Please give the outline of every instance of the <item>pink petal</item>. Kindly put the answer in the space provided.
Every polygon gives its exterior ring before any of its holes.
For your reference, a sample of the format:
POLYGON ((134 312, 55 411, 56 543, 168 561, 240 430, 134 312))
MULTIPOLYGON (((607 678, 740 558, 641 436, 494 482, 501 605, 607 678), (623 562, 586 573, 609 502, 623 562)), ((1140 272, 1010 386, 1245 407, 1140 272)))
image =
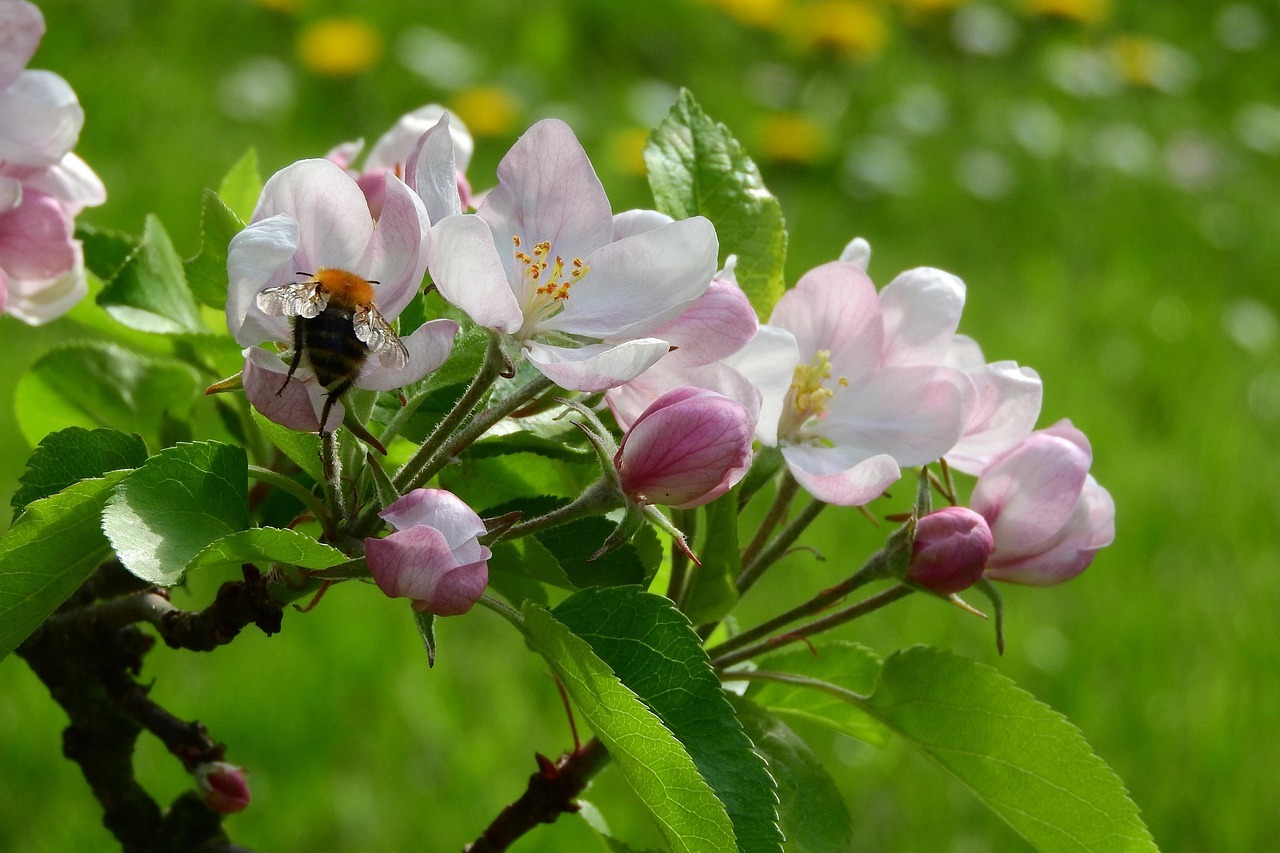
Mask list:
POLYGON ((918 268, 901 273, 880 292, 885 330, 883 364, 887 366, 938 365, 944 362, 960 319, 965 301, 965 285, 959 278, 943 271, 930 268, 918 268))
MULTIPOLYGON (((539 324, 539 328, 598 338, 631 337, 651 334, 654 329, 678 315, 707 290, 716 266, 718 243, 713 225, 702 216, 678 221, 613 242, 584 257, 591 270, 574 285, 562 312, 539 324)), ((553 251, 568 259, 554 243, 553 251)))
POLYGON ((343 267, 378 283, 374 300, 386 320, 393 321, 419 292, 426 268, 426 253, 425 236, 429 225, 425 210, 416 194, 398 177, 387 175, 382 208, 365 254, 355 267, 343 267))
POLYGON ((987 571, 987 576, 995 580, 1041 586, 1064 582, 1083 572, 1091 563, 1097 551, 1113 542, 1115 506, 1110 494, 1089 476, 1070 519, 1049 541, 1041 544, 1041 549, 1021 556, 1002 554, 999 545, 987 571))
POLYGON ((392 370, 383 366, 376 355, 367 359, 356 382, 357 386, 368 390, 389 391, 404 387, 423 378, 440 367, 448 358, 459 327, 455 320, 439 319, 424 324, 401 341, 410 355, 406 365, 398 370, 392 370))
POLYGON ((366 559, 375 582, 387 596, 414 599, 415 608, 439 615, 456 615, 466 612, 482 594, 487 582, 487 560, 490 555, 488 548, 480 548, 481 560, 459 566, 442 532, 430 526, 418 525, 402 531, 395 532, 382 539, 366 539, 366 559))
POLYGON ((77 240, 73 245, 74 259, 72 269, 51 279, 26 279, 8 278, 0 289, 6 291, 0 309, 30 325, 39 325, 62 316, 78 303, 88 292, 81 245, 77 240))
POLYGON ((758 328, 757 333, 742 349, 723 360, 724 364, 742 374, 759 390, 761 396, 760 411, 755 435, 765 446, 777 445, 777 430, 786 398, 799 358, 797 343, 793 335, 784 329, 763 325, 758 328))
POLYGON ((773 311, 768 325, 784 328, 795 336, 801 362, 807 363, 820 351, 828 352, 834 373, 852 381, 879 367, 884 337, 880 303, 873 284, 863 271, 853 264, 833 262, 818 267, 806 273, 792 290, 782 296, 773 311))
POLYGON ((721 362, 694 367, 681 367, 668 355, 635 379, 608 391, 605 398, 622 429, 630 427, 649 405, 664 394, 684 386, 689 386, 713 391, 739 403, 747 410, 753 425, 759 420, 762 397, 755 385, 738 371, 721 362))
POLYGON ((523 323, 521 310, 509 284, 506 271, 489 227, 476 215, 460 214, 444 218, 432 228, 427 237, 427 259, 433 282, 446 300, 464 312, 478 325, 510 334, 517 332, 523 323))
POLYGON ((991 363, 965 372, 973 384, 973 396, 966 400, 964 435, 948 453, 946 459, 952 467, 969 474, 978 475, 991 459, 1011 448, 1031 434, 1041 409, 1043 386, 1038 374, 1030 368, 1020 367, 1013 361, 991 363))
POLYGON ((580 391, 603 391, 635 378, 654 364, 670 350, 666 341, 649 338, 642 338, 618 344, 596 344, 575 349, 528 342, 526 353, 528 360, 541 372, 562 388, 580 391))
POLYGON ((678 348, 668 357, 677 364, 691 367, 708 364, 735 353, 746 345, 755 335, 759 324, 754 310, 744 292, 731 280, 713 278, 705 293, 692 302, 680 315, 656 329, 652 334, 669 342, 678 348))
MULTIPOLYGON (((300 366, 291 379, 285 384, 288 367, 279 356, 260 347, 250 347, 243 351, 246 359, 242 374, 242 380, 246 397, 258 411, 269 419, 290 429, 305 432, 315 432, 320 430, 319 416, 326 401, 326 393, 309 369, 300 366)), ((340 425, 345 415, 344 405, 339 400, 332 408, 327 426, 328 430, 334 430, 340 425)))
POLYGON ((877 498, 899 478, 901 472, 891 456, 881 455, 860 459, 850 465, 847 455, 837 448, 805 446, 782 446, 782 452, 790 471, 803 488, 816 498, 828 503, 845 506, 861 506, 877 498))
POLYGON ((44 17, 37 6, 27 2, 0 2, 0 90, 8 88, 19 76, 34 54, 45 31, 44 17))
POLYGON ((11 277, 29 279, 49 279, 63 275, 75 266, 76 252, 71 219, 56 200, 42 193, 29 189, 22 194, 18 206, 0 215, 0 264, 11 277))
POLYGON ((618 467, 624 492, 636 501, 688 508, 705 504, 726 492, 743 476, 750 461, 753 426, 749 413, 739 404, 713 392, 694 388, 680 388, 663 395, 646 410, 627 433, 618 454, 618 467))
POLYGON ((487 532, 483 521, 465 502, 447 490, 418 488, 408 493, 386 507, 378 514, 397 530, 406 530, 413 526, 426 525, 440 530, 451 551, 458 548, 468 539, 473 539, 487 532))
POLYGON ((477 212, 491 226, 499 242, 518 234, 527 247, 541 241, 551 241, 554 252, 567 259, 586 256, 610 241, 612 234, 612 213, 606 194, 587 156, 568 125, 556 119, 545 119, 532 126, 505 155, 498 167, 499 186, 490 191, 477 212))
POLYGON ((6 169, 20 178, 26 188, 38 190, 57 199, 69 215, 75 217, 83 208, 101 205, 106 199, 106 190, 101 180, 83 160, 73 153, 68 152, 54 165, 37 168, 30 167, 6 169))
POLYGON ((1090 465, 1090 459, 1079 447, 1067 439, 1041 431, 1033 434, 1011 450, 992 461, 979 478, 970 500, 970 506, 986 518, 996 539, 997 549, 1004 559, 1041 550, 1044 542, 1062 529, 1073 513, 1090 465))

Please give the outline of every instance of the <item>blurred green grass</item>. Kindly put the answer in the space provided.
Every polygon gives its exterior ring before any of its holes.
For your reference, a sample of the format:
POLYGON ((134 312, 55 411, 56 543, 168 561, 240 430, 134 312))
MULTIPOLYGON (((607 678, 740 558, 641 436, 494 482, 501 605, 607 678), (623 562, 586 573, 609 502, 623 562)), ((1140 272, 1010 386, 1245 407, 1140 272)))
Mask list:
MULTIPOLYGON (((501 129, 501 109, 474 112, 495 130, 480 137, 470 180, 480 189, 518 130, 542 115, 560 115, 576 126, 618 209, 648 203, 644 179, 631 171, 634 131, 653 122, 680 85, 743 138, 783 205, 791 231, 789 279, 834 256, 855 233, 870 239, 877 283, 912 265, 940 266, 970 284, 962 331, 977 337, 989 357, 1035 366, 1045 380, 1044 425, 1068 416, 1092 438, 1095 474, 1117 499, 1117 540, 1082 577, 1058 589, 1007 589, 1009 653, 996 657, 989 627, 933 601, 909 600, 843 631, 883 653, 921 641, 946 646, 992 664, 1073 720, 1126 782, 1164 850, 1264 850, 1280 831, 1273 799, 1280 761, 1275 725, 1280 546, 1276 489, 1280 396, 1275 277, 1280 265, 1280 135, 1264 121, 1280 101, 1274 78, 1280 21, 1273 6, 1116 3, 1109 18, 1093 25, 1031 17, 1011 5, 986 5, 1016 36, 999 56, 959 49, 973 5, 929 16, 898 5, 876 6, 889 40, 865 62, 807 46, 797 32, 748 27, 704 3, 381 4, 359 14, 384 40, 382 58, 364 74, 337 80, 309 72, 294 47, 306 24, 350 8, 313 2, 290 14, 243 2, 61 2, 42 2, 50 30, 32 66, 57 70, 73 84, 88 114, 78 151, 106 181, 111 197, 84 222, 137 232, 147 211, 159 213, 183 253, 195 252, 199 196, 251 145, 268 171, 361 135, 371 142, 403 112, 430 101, 475 109, 480 86, 505 92, 515 123, 501 129), (1114 80, 1096 69, 1131 43, 1174 49, 1171 78, 1114 80)), ((429 672, 405 609, 368 588, 337 591, 310 615, 289 614, 280 637, 247 636, 210 656, 153 652, 144 675, 174 713, 203 720, 252 774, 254 805, 228 823, 234 838, 256 849, 456 850, 521 791, 535 750, 554 756, 570 742, 559 699, 543 667, 487 612, 441 623, 439 665, 429 672)), ((0 663, 0 849, 43 851, 109 848, 97 808, 74 766, 60 758, 61 714, 20 660, 0 663)), ((805 732, 839 771, 863 850, 1017 850, 1018 839, 940 772, 901 748, 876 750, 818 732, 805 732)), ((839 576, 875 546, 879 535, 854 513, 831 513, 812 540, 827 561, 799 552, 769 575, 742 608, 747 623, 839 576)), ((18 374, 45 348, 82 333, 69 322, 34 331, 6 318, 0 379, 0 495, 11 491, 27 454, 9 403, 18 374)), ((590 794, 624 839, 658 843, 608 772, 590 794)), ((589 833, 569 817, 522 840, 518 850, 587 849, 589 833)), ((139 765, 162 799, 190 784, 167 756, 145 742, 139 765)), ((199 578, 189 602, 206 601, 219 578, 199 578)))

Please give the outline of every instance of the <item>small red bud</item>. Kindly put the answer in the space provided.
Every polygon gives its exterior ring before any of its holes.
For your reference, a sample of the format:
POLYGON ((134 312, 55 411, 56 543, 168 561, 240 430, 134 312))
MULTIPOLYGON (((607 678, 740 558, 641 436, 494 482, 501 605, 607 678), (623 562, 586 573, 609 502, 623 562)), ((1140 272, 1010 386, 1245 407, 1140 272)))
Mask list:
POLYGON ((199 764, 194 771, 199 791, 203 794, 206 804, 221 814, 230 814, 242 811, 247 807, 250 801, 250 793, 244 769, 225 762, 216 761, 199 764))
POLYGON ((911 564, 907 574, 908 579, 938 594, 948 595, 967 589, 980 579, 994 548, 994 541, 986 520, 979 514, 965 507, 947 507, 922 517, 918 522, 911 564))

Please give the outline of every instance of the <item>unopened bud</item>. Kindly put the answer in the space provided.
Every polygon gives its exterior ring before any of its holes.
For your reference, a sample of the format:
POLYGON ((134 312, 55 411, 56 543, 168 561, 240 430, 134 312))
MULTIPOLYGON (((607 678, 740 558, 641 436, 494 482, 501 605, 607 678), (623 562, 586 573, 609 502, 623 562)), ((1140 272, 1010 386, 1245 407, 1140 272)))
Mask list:
POLYGON ((967 589, 980 579, 994 548, 993 536, 985 519, 977 513, 965 507, 947 507, 924 516, 918 521, 911 563, 907 576, 909 580, 938 594, 948 595, 967 589))
POLYGON ((221 814, 237 813, 244 810, 250 802, 250 793, 244 769, 226 762, 215 761, 201 764, 196 767, 194 772, 198 788, 202 794, 207 805, 221 814))

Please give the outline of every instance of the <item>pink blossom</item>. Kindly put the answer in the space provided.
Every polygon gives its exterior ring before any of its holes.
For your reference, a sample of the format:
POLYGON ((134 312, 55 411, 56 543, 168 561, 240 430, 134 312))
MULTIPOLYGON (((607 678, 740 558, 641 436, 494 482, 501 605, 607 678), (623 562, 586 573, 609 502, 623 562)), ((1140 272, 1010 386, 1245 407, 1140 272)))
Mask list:
POLYGON ((46 29, 39 9, 24 0, 0 1, 0 313, 8 313, 34 326, 62 315, 87 293, 81 243, 73 238, 74 218, 84 206, 101 204, 106 192, 97 176, 72 152, 85 117, 74 92, 64 79, 51 72, 25 69, 46 29))
POLYGON ((839 505, 862 505, 875 498, 900 476, 900 467, 931 462, 949 451, 962 434, 964 402, 969 383, 963 373, 943 364, 958 322, 965 295, 963 281, 942 271, 922 267, 899 275, 879 295, 858 262, 836 261, 810 270, 776 305, 769 323, 794 334, 799 356, 777 425, 777 441, 793 476, 816 498, 839 505))
POLYGON ((1011 361, 986 363, 979 345, 974 340, 963 335, 956 335, 946 359, 948 365, 963 371, 971 382, 965 405, 964 431, 962 437, 945 456, 952 468, 978 476, 992 458, 1016 445, 1031 433, 1039 416, 1043 392, 1042 381, 1034 370, 1011 361))
POLYGON ((948 595, 967 589, 981 578, 994 546, 992 533, 985 519, 977 513, 965 507, 947 507, 926 515, 918 521, 908 579, 939 594, 948 595))
POLYGON ((534 125, 519 139, 498 166, 499 185, 488 193, 475 215, 455 213, 434 224, 428 237, 429 268, 440 293, 478 324, 495 331, 551 380, 570 390, 601 391, 636 377, 670 350, 669 342, 652 334, 705 292, 715 269, 718 244, 711 223, 703 217, 618 228, 605 192, 583 149, 567 125, 549 118, 534 125))
POLYGON ((1099 549, 1113 542, 1115 506, 1110 494, 1088 474, 1093 455, 1086 436, 1065 419, 1044 430, 1034 432, 1015 447, 994 458, 979 477, 970 501, 971 508, 987 519, 996 545, 986 575, 995 580, 1034 585, 1049 585, 1067 581, 1086 569, 1099 549))
POLYGON ((749 413, 739 404, 719 394, 702 389, 685 387, 667 393, 656 400, 639 416, 626 434, 614 461, 620 476, 623 492, 636 503, 669 505, 680 509, 700 506, 727 492, 744 475, 751 460, 752 422, 749 413))
MULTIPOLYGON (((441 147, 427 147, 433 168, 438 163, 447 185, 447 192, 441 193, 454 209, 448 212, 459 212, 471 204, 471 190, 465 173, 474 149, 472 137, 462 122, 438 105, 430 104, 403 115, 374 145, 365 159, 362 172, 351 172, 366 195, 372 215, 376 218, 380 214, 388 173, 402 179, 417 190, 415 173, 428 173, 419 162, 422 151, 424 135, 439 131, 441 147)), ((329 151, 325 157, 345 169, 351 169, 363 149, 363 139, 342 144, 329 151)), ((427 207, 429 219, 433 222, 444 217, 428 203, 427 207)), ((430 195, 419 191, 426 203, 430 195)))
POLYGON ((198 788, 203 795, 207 805, 221 814, 231 814, 243 811, 250 804, 250 792, 244 770, 236 765, 220 761, 200 763, 194 770, 198 788))
MULTIPOLYGON (((425 268, 423 237, 428 226, 421 200, 398 178, 388 175, 381 215, 375 223, 355 179, 327 160, 304 160, 286 167, 267 181, 249 225, 232 239, 228 252, 229 289, 226 309, 227 325, 239 344, 247 348, 244 381, 246 395, 264 415, 293 429, 316 431, 326 398, 304 361, 286 388, 281 388, 289 367, 278 354, 258 346, 264 342, 292 342, 291 318, 267 314, 257 305, 256 296, 267 288, 299 281, 298 271, 343 270, 377 283, 374 294, 375 308, 391 324, 419 292, 425 268), (312 405, 309 415, 304 400, 312 405)), ((458 326, 453 320, 436 320, 424 324, 401 339, 408 355, 402 368, 385 367, 376 357, 367 359, 355 381, 356 387, 372 390, 391 390, 410 384, 439 367, 449 355, 458 326)), ((333 430, 343 417, 341 404, 334 405, 324 429, 333 430)))
POLYGON ((486 530, 484 523, 462 500, 445 490, 419 488, 405 495, 379 513, 396 531, 383 538, 365 539, 366 559, 375 582, 387 596, 413 599, 413 608, 442 616, 457 615, 469 611, 487 586, 490 550, 477 541, 486 530))

